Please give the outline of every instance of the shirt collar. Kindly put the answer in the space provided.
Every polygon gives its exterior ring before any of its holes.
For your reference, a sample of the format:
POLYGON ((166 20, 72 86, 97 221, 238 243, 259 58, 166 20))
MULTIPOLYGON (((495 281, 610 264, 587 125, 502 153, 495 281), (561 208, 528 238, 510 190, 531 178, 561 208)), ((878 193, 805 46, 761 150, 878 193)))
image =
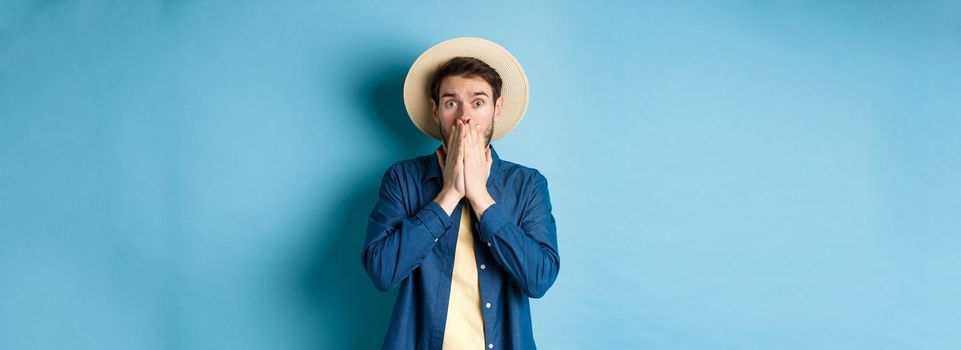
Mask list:
MULTIPOLYGON (((429 157, 427 167, 423 181, 424 182, 434 178, 442 178, 442 170, 440 167, 436 150, 429 157)), ((493 177, 497 174, 500 167, 500 159, 492 143, 490 146, 492 161, 490 172, 490 176, 493 177)), ((442 145, 437 148, 440 149, 442 145)))

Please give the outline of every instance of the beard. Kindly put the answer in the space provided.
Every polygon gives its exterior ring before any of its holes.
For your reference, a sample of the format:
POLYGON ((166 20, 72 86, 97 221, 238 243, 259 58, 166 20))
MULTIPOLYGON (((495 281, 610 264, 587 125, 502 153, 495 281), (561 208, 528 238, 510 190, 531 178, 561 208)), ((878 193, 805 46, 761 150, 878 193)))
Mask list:
MULTIPOLYGON (((492 118, 491 122, 488 128, 482 132, 483 139, 485 148, 489 147, 493 135, 494 129, 494 119, 492 118)), ((448 149, 447 141, 449 140, 449 134, 445 128, 439 123, 438 128, 442 137, 442 147, 444 152, 446 153, 448 149)))

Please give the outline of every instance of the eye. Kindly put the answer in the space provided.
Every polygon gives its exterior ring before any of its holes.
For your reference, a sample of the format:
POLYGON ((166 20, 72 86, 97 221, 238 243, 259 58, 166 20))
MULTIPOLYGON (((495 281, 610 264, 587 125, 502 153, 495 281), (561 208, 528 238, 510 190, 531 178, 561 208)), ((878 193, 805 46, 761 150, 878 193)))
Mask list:
POLYGON ((475 107, 479 107, 483 106, 484 102, 483 100, 478 100, 474 102, 475 107))
POLYGON ((452 108, 456 106, 456 102, 452 100, 448 100, 445 105, 449 108, 452 108))

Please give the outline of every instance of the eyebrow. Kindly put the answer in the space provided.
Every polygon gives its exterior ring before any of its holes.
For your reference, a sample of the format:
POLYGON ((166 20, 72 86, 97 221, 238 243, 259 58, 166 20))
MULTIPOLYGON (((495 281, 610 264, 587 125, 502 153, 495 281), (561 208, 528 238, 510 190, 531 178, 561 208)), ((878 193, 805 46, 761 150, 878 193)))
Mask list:
MULTIPOLYGON (((448 97, 455 97, 455 94, 451 92, 448 92, 441 95, 441 98, 448 97)), ((477 96, 481 95, 489 97, 489 96, 486 92, 480 91, 482 92, 474 92, 472 96, 477 96)))

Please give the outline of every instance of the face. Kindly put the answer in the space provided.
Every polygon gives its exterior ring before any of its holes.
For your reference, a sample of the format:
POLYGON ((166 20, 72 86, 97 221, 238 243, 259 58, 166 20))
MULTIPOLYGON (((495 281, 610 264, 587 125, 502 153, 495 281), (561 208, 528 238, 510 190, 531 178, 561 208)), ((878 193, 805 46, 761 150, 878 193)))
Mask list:
POLYGON ((489 145, 493 134, 494 122, 501 114, 503 102, 503 96, 498 97, 497 101, 492 101, 493 91, 492 86, 480 77, 449 76, 443 79, 439 88, 439 103, 432 102, 433 113, 434 119, 440 129, 446 152, 448 136, 453 133, 455 122, 459 120, 466 121, 475 121, 483 132, 484 144, 489 145))

